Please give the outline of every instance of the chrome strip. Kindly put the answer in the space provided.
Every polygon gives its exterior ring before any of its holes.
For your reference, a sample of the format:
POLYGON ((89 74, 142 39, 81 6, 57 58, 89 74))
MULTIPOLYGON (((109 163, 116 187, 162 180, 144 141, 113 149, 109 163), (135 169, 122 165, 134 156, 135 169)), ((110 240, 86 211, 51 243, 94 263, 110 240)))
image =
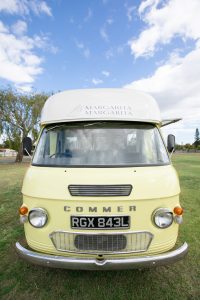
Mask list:
POLYGON ((57 231, 55 231, 50 234, 49 233, 49 238, 50 238, 56 250, 63 252, 71 253, 86 254, 104 254, 109 255, 119 254, 138 253, 147 251, 151 243, 154 236, 153 234, 147 231, 141 231, 125 232, 119 231, 121 232, 104 232, 98 233, 100 232, 93 234, 95 233, 81 232, 71 232, 59 230, 57 231), (144 249, 140 250, 135 249, 127 251, 100 251, 96 250, 92 251, 87 250, 81 251, 77 249, 73 250, 60 249, 56 244, 56 243, 53 238, 53 235, 57 233, 60 234, 60 233, 64 233, 68 234, 68 242, 70 242, 70 235, 75 237, 77 235, 96 235, 94 236, 101 235, 123 235, 128 236, 126 235, 131 235, 131 239, 133 235, 136 235, 136 241, 139 235, 140 234, 147 234, 149 237, 149 241, 144 249))
POLYGON ((127 258, 108 259, 100 260, 93 258, 86 258, 70 257, 45 254, 32 251, 25 248, 18 242, 16 244, 16 250, 19 256, 23 259, 31 263, 43 266, 49 267, 69 269, 88 270, 110 270, 133 269, 144 268, 168 264, 173 263, 184 258, 188 251, 188 244, 185 242, 182 246, 175 250, 166 253, 150 256, 143 256, 127 258))

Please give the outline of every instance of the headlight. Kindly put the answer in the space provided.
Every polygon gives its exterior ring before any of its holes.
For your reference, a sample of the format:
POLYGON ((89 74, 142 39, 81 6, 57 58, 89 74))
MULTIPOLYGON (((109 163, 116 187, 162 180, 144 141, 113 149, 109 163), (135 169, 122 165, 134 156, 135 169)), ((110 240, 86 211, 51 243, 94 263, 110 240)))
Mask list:
POLYGON ((161 209, 157 209, 153 214, 153 220, 156 226, 160 228, 166 228, 170 226, 172 224, 173 220, 173 214, 169 209, 165 208, 159 208, 161 209))
POLYGON ((44 209, 40 208, 36 208, 32 209, 29 213, 29 217, 28 215, 29 222, 33 227, 40 228, 44 227, 47 222, 48 218, 47 212, 44 209))

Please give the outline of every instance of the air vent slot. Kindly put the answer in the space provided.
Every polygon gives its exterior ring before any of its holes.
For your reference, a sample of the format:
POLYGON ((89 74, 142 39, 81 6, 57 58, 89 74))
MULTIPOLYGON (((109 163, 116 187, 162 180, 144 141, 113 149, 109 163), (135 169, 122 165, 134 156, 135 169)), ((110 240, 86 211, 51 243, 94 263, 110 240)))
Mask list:
POLYGON ((69 189, 70 194, 73 196, 93 196, 97 197, 102 196, 106 197, 111 196, 129 196, 132 190, 132 185, 69 185, 68 189, 69 189))

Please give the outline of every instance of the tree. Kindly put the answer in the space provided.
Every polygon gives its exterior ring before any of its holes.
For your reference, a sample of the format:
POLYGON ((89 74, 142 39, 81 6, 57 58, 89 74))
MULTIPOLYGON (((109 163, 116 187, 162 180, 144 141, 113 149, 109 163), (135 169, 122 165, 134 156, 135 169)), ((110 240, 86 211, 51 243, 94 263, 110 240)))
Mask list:
POLYGON ((200 145, 200 136, 198 128, 196 128, 195 135, 195 140, 194 144, 196 148, 200 145))
POLYGON ((35 141, 37 137, 39 130, 39 122, 41 110, 48 96, 48 95, 43 93, 39 94, 34 94, 30 95, 20 94, 10 89, 6 90, 0 90, 0 126, 1 132, 3 132, 13 149, 18 151, 16 158, 16 162, 21 162, 23 158, 23 147, 22 143, 23 139, 29 135, 31 135, 35 141))

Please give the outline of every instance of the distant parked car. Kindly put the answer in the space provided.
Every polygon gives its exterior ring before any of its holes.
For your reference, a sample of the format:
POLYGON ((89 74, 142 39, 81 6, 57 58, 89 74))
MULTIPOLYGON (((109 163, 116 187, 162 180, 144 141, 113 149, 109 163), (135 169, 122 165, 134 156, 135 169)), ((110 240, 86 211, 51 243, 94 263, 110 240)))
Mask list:
POLYGON ((0 150, 0 157, 5 157, 16 156, 17 154, 17 152, 15 150, 6 148, 5 149, 3 148, 1 149, 0 150))

